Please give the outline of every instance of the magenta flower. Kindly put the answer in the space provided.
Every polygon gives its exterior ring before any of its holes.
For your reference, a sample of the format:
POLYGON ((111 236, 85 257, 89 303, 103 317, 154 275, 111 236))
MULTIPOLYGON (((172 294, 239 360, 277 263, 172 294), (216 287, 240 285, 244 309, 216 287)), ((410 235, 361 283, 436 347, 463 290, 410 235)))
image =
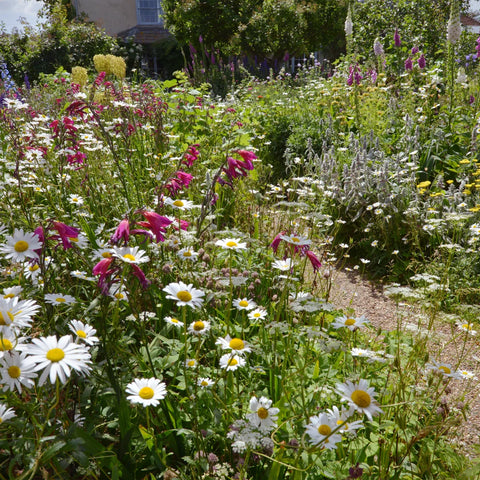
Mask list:
POLYGON ((424 54, 420 54, 422 55, 418 58, 417 62, 420 69, 424 69, 426 65, 426 62, 424 54))
MULTIPOLYGON (((54 221, 53 226, 58 233, 62 242, 63 247, 65 250, 73 247, 73 246, 69 239, 78 238, 80 230, 74 227, 69 226, 63 223, 58 221, 54 221)), ((55 236, 51 238, 58 238, 58 236, 55 236)))
POLYGON ((110 239, 110 243, 117 244, 119 241, 123 239, 125 243, 125 246, 128 242, 130 237, 129 219, 123 219, 120 223, 115 232, 110 239))
POLYGON ((405 60, 405 70, 409 71, 413 70, 413 66, 412 59, 410 56, 405 60))
POLYGON ((400 47, 401 45, 401 41, 400 36, 398 30, 398 28, 395 29, 394 38, 394 43, 395 47, 400 47))
POLYGON ((166 233, 166 227, 172 223, 172 220, 169 219, 160 215, 155 212, 148 211, 144 211, 140 213, 147 219, 147 222, 138 222, 138 224, 151 230, 154 235, 155 235, 157 243, 161 241, 163 242, 165 239, 163 234, 166 233))
POLYGON ((321 266, 321 262, 320 261, 318 258, 312 251, 308 250, 306 253, 306 255, 310 261, 315 272, 319 270, 321 266))

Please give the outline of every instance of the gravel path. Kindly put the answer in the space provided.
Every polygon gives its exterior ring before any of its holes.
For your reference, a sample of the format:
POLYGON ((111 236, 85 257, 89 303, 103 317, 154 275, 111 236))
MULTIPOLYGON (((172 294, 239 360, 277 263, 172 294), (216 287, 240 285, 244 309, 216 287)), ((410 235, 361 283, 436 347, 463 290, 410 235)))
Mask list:
MULTIPOLYGON (((399 324, 404 328, 408 323, 417 324, 422 315, 417 305, 398 304, 384 294, 382 286, 376 285, 364 279, 356 272, 335 271, 332 276, 332 286, 329 299, 337 308, 354 310, 355 315, 365 315, 375 327, 380 327, 385 330, 395 330, 399 324)), ((458 336, 458 330, 454 321, 445 319, 435 322, 435 327, 428 334, 428 348, 431 360, 435 359, 456 366, 462 357, 461 368, 471 371, 480 379, 480 348, 477 336, 469 336, 470 340, 465 344, 461 339, 463 335, 458 336), (457 341, 452 341, 453 337, 457 337, 457 341), (441 351, 441 359, 437 356, 441 351)), ((480 443, 480 386, 479 381, 452 380, 452 392, 446 397, 450 405, 457 404, 459 398, 464 398, 469 407, 466 420, 457 429, 457 436, 455 440, 463 452, 470 456, 479 456, 471 446, 480 443), (468 382, 468 388, 465 392, 465 386, 468 382)))

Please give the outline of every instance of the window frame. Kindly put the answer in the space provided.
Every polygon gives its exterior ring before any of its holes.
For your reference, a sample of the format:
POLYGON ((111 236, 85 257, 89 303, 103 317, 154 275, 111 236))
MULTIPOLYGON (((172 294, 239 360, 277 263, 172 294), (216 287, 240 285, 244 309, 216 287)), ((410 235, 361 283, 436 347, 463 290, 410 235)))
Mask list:
POLYGON ((164 13, 161 5, 161 0, 156 0, 156 7, 142 7, 141 2, 143 0, 136 0, 136 2, 137 24, 142 25, 159 25, 163 26, 163 18, 160 16, 164 13), (156 22, 152 22, 142 21, 142 13, 145 13, 145 11, 153 11, 154 9, 158 15, 158 19, 156 22))

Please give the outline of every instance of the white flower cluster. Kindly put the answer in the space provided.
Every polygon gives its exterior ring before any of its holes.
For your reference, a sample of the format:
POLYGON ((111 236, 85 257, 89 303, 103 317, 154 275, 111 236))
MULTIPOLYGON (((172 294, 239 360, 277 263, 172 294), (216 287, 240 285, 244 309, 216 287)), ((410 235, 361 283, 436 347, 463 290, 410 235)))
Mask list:
POLYGON ((232 444, 232 448, 235 453, 242 453, 249 449, 259 449, 272 450, 274 445, 270 435, 271 431, 277 427, 277 417, 280 409, 271 406, 272 400, 261 396, 258 400, 255 396, 250 399, 250 409, 252 413, 246 415, 246 420, 236 420, 227 434, 227 438, 234 440, 232 444))

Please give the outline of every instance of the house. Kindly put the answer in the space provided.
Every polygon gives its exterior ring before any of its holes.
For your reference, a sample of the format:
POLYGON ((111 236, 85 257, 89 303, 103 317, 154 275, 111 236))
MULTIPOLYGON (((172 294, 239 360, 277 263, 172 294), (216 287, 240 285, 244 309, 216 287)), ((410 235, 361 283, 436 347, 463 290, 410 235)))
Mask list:
POLYGON ((71 0, 76 13, 77 18, 86 18, 105 30, 108 35, 125 39, 129 38, 144 47, 145 59, 145 69, 155 76, 161 71, 156 46, 163 41, 174 37, 165 29, 162 14, 161 0, 71 0))
POLYGON ((460 22, 463 30, 470 32, 477 33, 475 34, 480 34, 480 22, 471 16, 472 15, 461 14, 460 17, 460 22))

